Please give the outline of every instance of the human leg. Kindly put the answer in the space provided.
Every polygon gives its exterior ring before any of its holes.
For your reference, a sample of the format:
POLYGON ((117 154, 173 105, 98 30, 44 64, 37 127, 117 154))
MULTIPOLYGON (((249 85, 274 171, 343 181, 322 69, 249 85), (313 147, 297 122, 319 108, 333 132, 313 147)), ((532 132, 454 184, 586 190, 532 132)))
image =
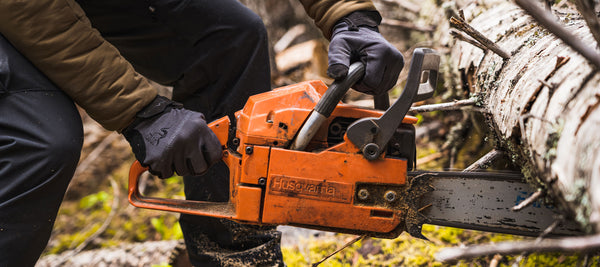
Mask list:
POLYGON ((91 0, 77 0, 93 24, 109 42, 116 46, 124 57, 129 60, 138 72, 157 82, 174 87, 173 99, 203 113, 209 121, 232 113, 243 106, 248 96, 270 90, 270 73, 267 46, 267 36, 264 25, 258 16, 235 0, 212 1, 208 0, 187 1, 183 0, 138 0, 125 2, 116 0, 97 1, 91 0), (195 99, 189 99, 193 94, 195 99))
POLYGON ((0 35, 0 258, 0 266, 33 266, 48 242, 57 213, 68 184, 72 177, 79 159, 83 136, 81 120, 72 100, 56 87, 20 54, 14 48, 5 38, 0 35))
MULTIPOLYGON (((181 80, 174 83, 174 98, 184 102, 184 107, 204 113, 209 121, 228 115, 234 121, 233 113, 242 108, 249 96, 270 89, 270 78, 266 31, 259 17, 238 4, 221 2, 219 7, 212 7, 219 11, 229 9, 230 14, 225 14, 212 10, 206 12, 215 15, 214 19, 221 18, 221 24, 217 27, 226 27, 227 30, 194 39, 196 46, 197 59, 181 80)), ((195 265, 236 266, 244 265, 261 266, 270 266, 283 265, 280 244, 281 235, 272 227, 241 224, 228 220, 186 215, 181 215, 180 222, 183 230, 191 260, 195 265)), ((193 200, 225 201, 229 198, 228 170, 224 163, 220 163, 211 168, 207 174, 199 177, 184 177, 186 197, 193 200)), ((206 8, 205 4, 194 8, 206 8)))

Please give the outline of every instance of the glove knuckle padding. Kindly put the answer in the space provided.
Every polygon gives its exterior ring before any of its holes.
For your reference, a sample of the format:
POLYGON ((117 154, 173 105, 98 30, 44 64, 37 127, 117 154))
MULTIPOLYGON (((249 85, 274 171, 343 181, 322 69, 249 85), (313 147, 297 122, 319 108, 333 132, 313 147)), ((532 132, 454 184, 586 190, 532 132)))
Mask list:
POLYGON ((189 114, 182 124, 190 124, 185 127, 185 131, 188 131, 181 140, 181 146, 184 158, 180 160, 181 168, 188 174, 193 174, 195 175, 204 173, 215 161, 216 154, 220 160, 221 152, 221 146, 217 137, 207 125, 202 114, 186 110, 189 114))
POLYGON ((341 79, 346 77, 348 73, 349 67, 342 64, 334 64, 329 66, 327 72, 328 76, 334 79, 341 79))
POLYGON ((222 156, 222 150, 220 142, 216 136, 211 130, 208 137, 207 135, 208 143, 205 145, 206 149, 202 151, 205 152, 205 156, 206 162, 210 163, 208 164, 213 164, 221 160, 222 156))
POLYGON ((172 174, 177 166, 172 163, 177 161, 177 154, 173 153, 174 148, 179 140, 177 137, 182 134, 181 131, 181 126, 177 123, 181 114, 178 114, 177 110, 174 109, 169 112, 163 114, 154 119, 142 122, 135 128, 138 128, 144 137, 146 148, 146 154, 147 156, 144 163, 148 164, 151 169, 160 173, 162 178, 166 178, 172 174))
POLYGON ((379 55, 372 59, 376 65, 371 68, 367 67, 367 71, 372 71, 371 75, 364 75, 371 78, 365 80, 365 85, 371 89, 376 95, 387 91, 393 87, 396 83, 404 64, 402 54, 390 44, 378 44, 377 50, 379 55))
POLYGON ((351 65, 350 64, 351 45, 346 39, 341 36, 335 36, 331 41, 329 46, 328 59, 329 66, 337 64, 341 64, 347 66, 351 65))
POLYGON ((145 166, 149 166, 152 173, 162 178, 166 178, 172 175, 174 171, 181 175, 191 175, 204 173, 222 154, 219 140, 206 123, 204 116, 200 113, 180 108, 170 108, 157 115, 143 119, 131 129, 125 129, 124 134, 131 144, 137 159, 145 166))
MULTIPOLYGON (((377 27, 382 17, 377 14, 366 12, 355 12, 336 25, 333 30, 333 36, 330 44, 329 61, 329 69, 333 69, 332 66, 336 64, 342 63, 349 67, 351 61, 361 60, 365 65, 365 74, 362 80, 353 87, 357 90, 365 93, 378 94, 385 92, 393 87, 396 83, 399 74, 404 65, 402 54, 379 33, 377 27)), ((331 75, 332 78, 338 78, 331 75)), ((332 70, 331 73, 336 74, 332 70)))

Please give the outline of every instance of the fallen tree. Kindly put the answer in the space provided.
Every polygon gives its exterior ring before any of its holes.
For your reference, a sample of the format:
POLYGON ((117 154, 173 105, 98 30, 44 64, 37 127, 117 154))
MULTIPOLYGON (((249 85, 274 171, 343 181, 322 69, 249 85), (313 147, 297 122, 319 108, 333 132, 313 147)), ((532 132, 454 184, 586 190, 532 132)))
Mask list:
MULTIPOLYGON (((588 232, 600 232, 600 195, 594 192, 600 192, 600 103, 600 79, 592 59, 581 55, 514 3, 500 1, 488 2, 484 5, 473 3, 459 8, 463 12, 446 12, 455 15, 454 19, 469 24, 508 54, 503 54, 484 46, 478 46, 459 40, 450 41, 448 45, 451 50, 447 64, 458 71, 460 80, 453 83, 464 85, 464 89, 481 99, 478 104, 485 115, 488 125, 495 133, 499 147, 509 152, 512 160, 520 166, 528 181, 537 186, 546 195, 555 200, 564 211, 575 219, 588 232)), ((567 6, 552 7, 555 19, 574 39, 569 41, 577 42, 597 54, 597 44, 585 21, 573 7, 567 6)), ((475 41, 480 44, 485 45, 482 41, 475 41)))

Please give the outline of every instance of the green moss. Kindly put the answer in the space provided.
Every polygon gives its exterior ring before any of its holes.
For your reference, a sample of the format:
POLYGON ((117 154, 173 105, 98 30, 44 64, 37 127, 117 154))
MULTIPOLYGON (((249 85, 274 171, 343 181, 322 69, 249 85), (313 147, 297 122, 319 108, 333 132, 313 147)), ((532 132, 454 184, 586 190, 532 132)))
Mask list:
POLYGON ((282 250, 283 255, 285 255, 285 262, 287 266, 292 267, 297 267, 304 266, 308 265, 308 263, 302 254, 297 247, 283 247, 282 250))
POLYGON ((161 216, 159 217, 151 218, 150 221, 155 230, 160 236, 162 240, 175 240, 182 239, 183 237, 182 231, 179 223, 176 219, 171 216, 161 216))
MULTIPOLYGON (((432 241, 426 241, 414 238, 405 233, 394 239, 385 239, 367 238, 353 245, 319 265, 324 267, 345 266, 487 266, 491 263, 492 256, 460 261, 458 264, 449 264, 435 261, 434 255, 443 248, 484 243, 515 242, 525 239, 533 239, 505 234, 497 234, 430 225, 423 225, 423 233, 432 241)), ((323 241, 307 240, 308 244, 297 244, 293 247, 286 247, 282 249, 285 263, 289 266, 296 267, 311 266, 311 263, 318 262, 344 244, 353 237, 339 234, 334 239, 323 241), (297 246, 308 245, 308 255, 303 253, 297 246)), ((576 254, 570 255, 564 255, 560 253, 533 253, 522 258, 517 266, 579 266, 584 256, 576 254)), ((518 255, 504 255, 498 266, 510 266, 514 263, 518 255)), ((591 266, 598 264, 599 256, 590 257, 591 266)))
POLYGON ((89 209, 96 205, 106 203, 109 197, 109 194, 104 191, 100 191, 100 192, 93 194, 91 194, 82 198, 79 203, 79 207, 83 209, 89 209))
MULTIPOLYGON (((85 249, 119 245, 122 242, 132 242, 149 241, 165 239, 181 239, 182 235, 176 214, 167 213, 159 211, 135 208, 131 207, 126 198, 128 187, 128 173, 131 160, 125 163, 112 174, 119 185, 119 199, 117 215, 113 217, 107 229, 85 249)), ((114 199, 113 191, 108 180, 99 187, 97 192, 90 192, 80 200, 62 202, 49 245, 43 254, 51 254, 64 252, 65 250, 72 249, 91 236, 104 222, 111 211, 114 199)), ((183 198, 183 182, 180 176, 165 180, 151 179, 147 186, 148 195, 167 198, 183 198)))
POLYGON ((536 26, 536 28, 533 33, 529 38, 525 40, 524 45, 528 47, 533 47, 537 42, 537 41, 550 34, 547 30, 538 26, 536 26))
POLYGON ((559 119, 556 123, 549 125, 550 129, 548 129, 549 134, 547 139, 546 142, 546 152, 543 157, 546 161, 553 161, 556 156, 557 146, 562 132, 564 128, 564 121, 563 119, 559 119))
POLYGON ((528 25, 523 27, 517 28, 519 29, 515 34, 515 36, 519 37, 523 36, 523 35, 531 30, 537 26, 534 24, 530 24, 528 25))

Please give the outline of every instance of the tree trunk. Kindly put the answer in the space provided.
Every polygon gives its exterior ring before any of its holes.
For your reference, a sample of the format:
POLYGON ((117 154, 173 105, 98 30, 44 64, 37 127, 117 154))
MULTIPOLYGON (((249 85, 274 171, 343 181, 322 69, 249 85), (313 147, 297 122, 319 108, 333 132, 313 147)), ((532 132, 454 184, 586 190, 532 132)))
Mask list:
MULTIPOLYGON (((450 41, 451 54, 448 64, 458 69, 470 93, 478 95, 489 125, 495 132, 500 146, 511 153, 512 160, 520 166, 528 181, 545 190, 588 231, 600 232, 600 153, 600 76, 588 61, 535 22, 530 16, 513 3, 500 1, 493 4, 487 3, 488 7, 473 3, 463 8, 467 22, 497 44, 512 56, 507 60, 490 51, 484 51, 466 42, 450 41)), ((592 49, 597 45, 584 21, 574 9, 553 12, 564 27, 592 49)))

